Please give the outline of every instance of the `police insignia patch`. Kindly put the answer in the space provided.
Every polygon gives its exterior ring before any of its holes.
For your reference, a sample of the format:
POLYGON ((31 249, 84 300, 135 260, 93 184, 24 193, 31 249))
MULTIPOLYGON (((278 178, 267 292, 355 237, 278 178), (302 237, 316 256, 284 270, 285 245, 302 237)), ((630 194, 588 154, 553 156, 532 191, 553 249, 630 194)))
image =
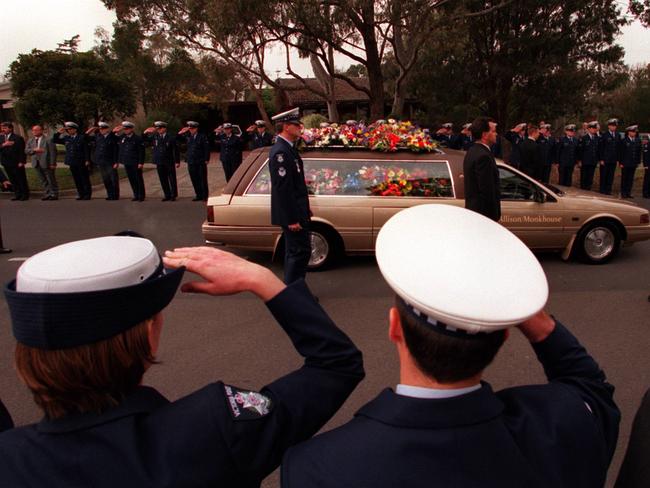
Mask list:
POLYGON ((272 403, 271 399, 260 393, 248 390, 242 390, 236 387, 224 384, 224 389, 227 401, 231 414, 235 420, 249 420, 261 418, 269 414, 272 408, 272 403))
POLYGON ((286 171, 284 167, 279 167, 278 172, 279 176, 284 177, 286 175, 286 171))
POLYGON ((277 158, 277 161, 281 163, 284 162, 284 158, 282 154, 278 154, 276 160, 277 158))

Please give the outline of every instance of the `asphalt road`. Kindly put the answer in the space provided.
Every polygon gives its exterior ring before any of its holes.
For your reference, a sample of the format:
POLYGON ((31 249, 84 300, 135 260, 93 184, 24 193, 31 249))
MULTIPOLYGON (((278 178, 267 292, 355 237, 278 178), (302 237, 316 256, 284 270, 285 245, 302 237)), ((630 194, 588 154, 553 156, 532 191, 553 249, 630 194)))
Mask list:
MULTIPOLYGON (((623 413, 619 444, 610 473, 610 479, 616 474, 626 446, 632 419, 643 393, 650 385, 650 241, 623 249, 615 261, 605 266, 592 266, 563 261, 555 254, 538 255, 549 279, 551 292, 548 309, 573 331, 598 361, 616 388, 616 399, 623 413)), ((162 362, 147 373, 145 382, 157 388, 170 399, 176 399, 218 378, 241 387, 257 388, 300 365, 299 358, 262 303, 250 295, 219 298, 179 294, 165 312, 165 329, 159 358, 162 362)), ((200 229, 205 213, 203 202, 190 202, 187 191, 179 201, 162 203, 155 197, 141 203, 130 203, 125 190, 122 201, 110 202, 100 199, 78 202, 70 196, 54 202, 9 202, 5 194, 0 200, 0 213, 5 244, 15 252, 0 257, 0 278, 4 284, 14 276, 21 259, 65 241, 111 234, 124 229, 133 229, 151 238, 160 249, 203 244, 200 229)), ((358 408, 387 386, 393 386, 399 381, 396 356, 387 338, 387 312, 392 302, 392 294, 379 273, 373 257, 347 258, 334 270, 309 274, 308 282, 323 306, 364 352, 367 377, 336 416, 324 429, 329 429, 349 419, 358 408)), ((36 421, 40 416, 27 391, 18 381, 12 366, 13 346, 6 304, 3 300, 0 307, 0 395, 19 425, 36 421)), ((545 382, 543 373, 531 349, 518 333, 513 333, 485 377, 497 389, 521 384, 545 382)), ((272 268, 280 276, 281 264, 270 262, 270 255, 263 253, 239 253, 272 268)), ((264 485, 277 486, 277 472, 264 485)), ((648 209, 650 201, 637 200, 648 209)))

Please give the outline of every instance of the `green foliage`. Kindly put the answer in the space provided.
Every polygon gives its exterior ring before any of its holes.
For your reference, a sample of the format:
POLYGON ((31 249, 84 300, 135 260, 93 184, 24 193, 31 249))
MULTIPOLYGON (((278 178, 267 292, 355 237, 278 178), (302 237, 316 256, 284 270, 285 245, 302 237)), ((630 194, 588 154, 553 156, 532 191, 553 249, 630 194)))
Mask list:
POLYGON ((629 8, 632 13, 642 22, 645 27, 650 27, 650 0, 629 0, 629 8))
POLYGON ((21 124, 28 126, 38 123, 54 124, 69 120, 77 121, 82 125, 92 119, 97 120, 101 117, 109 119, 116 114, 129 114, 135 111, 135 99, 130 83, 111 70, 105 62, 92 52, 66 54, 54 51, 41 51, 35 50, 28 54, 22 54, 11 65, 9 71, 13 93, 19 99, 16 103, 16 113, 21 124))
POLYGON ((320 127, 320 124, 324 122, 328 122, 327 118, 320 114, 309 114, 311 115, 304 116, 301 120, 302 124, 308 129, 320 127))

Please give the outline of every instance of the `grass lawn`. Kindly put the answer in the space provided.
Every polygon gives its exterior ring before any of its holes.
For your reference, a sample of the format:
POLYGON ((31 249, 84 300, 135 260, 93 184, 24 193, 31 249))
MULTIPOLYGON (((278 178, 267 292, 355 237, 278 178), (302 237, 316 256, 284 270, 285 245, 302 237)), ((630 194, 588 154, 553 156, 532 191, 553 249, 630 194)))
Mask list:
MULTIPOLYGON (((60 191, 61 190, 75 189, 74 181, 71 173, 68 167, 64 166, 58 166, 56 169, 56 177, 60 191)), ((31 167, 27 167, 26 172, 29 188, 34 191, 43 191, 39 176, 36 169, 31 167)), ((91 185, 102 184, 101 174, 98 168, 95 168, 91 174, 91 185)), ((118 174, 120 178, 126 177, 126 173, 123 167, 118 168, 118 174)))

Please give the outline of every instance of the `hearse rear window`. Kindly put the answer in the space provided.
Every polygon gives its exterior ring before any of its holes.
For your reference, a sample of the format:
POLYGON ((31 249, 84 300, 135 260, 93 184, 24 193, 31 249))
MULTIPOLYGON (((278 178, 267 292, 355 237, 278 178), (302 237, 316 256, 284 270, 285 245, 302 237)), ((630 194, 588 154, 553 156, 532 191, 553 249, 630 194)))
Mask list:
MULTIPOLYGON (((454 197, 450 171, 446 161, 419 161, 415 162, 403 161, 341 160, 304 158, 305 179, 311 195, 326 196, 381 196, 404 197, 454 197)), ((270 175, 267 161, 258 173, 246 193, 250 195, 270 195, 270 175)))

